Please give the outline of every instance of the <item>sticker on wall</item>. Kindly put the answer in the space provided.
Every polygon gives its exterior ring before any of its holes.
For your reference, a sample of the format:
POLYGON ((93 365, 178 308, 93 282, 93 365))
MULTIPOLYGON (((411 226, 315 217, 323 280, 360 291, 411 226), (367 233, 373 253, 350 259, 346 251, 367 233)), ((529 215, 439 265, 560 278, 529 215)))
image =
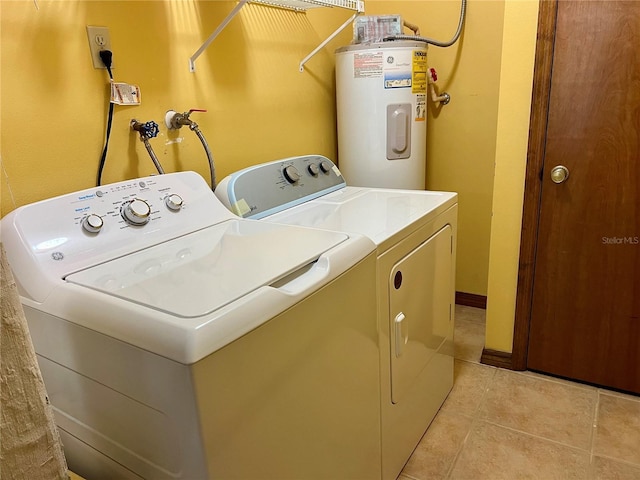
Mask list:
POLYGON ((420 94, 416 96, 416 108, 414 121, 418 122, 426 120, 426 95, 420 94))
POLYGON ((374 53, 356 53, 354 56, 354 78, 364 78, 381 77, 383 69, 383 52, 378 52, 374 53))
POLYGON ((417 50, 413 51, 412 74, 412 93, 417 94, 426 94, 427 90, 427 51, 417 50))
POLYGON ((111 82, 111 103, 119 105, 140 105, 141 101, 141 94, 139 86, 118 82, 111 82))

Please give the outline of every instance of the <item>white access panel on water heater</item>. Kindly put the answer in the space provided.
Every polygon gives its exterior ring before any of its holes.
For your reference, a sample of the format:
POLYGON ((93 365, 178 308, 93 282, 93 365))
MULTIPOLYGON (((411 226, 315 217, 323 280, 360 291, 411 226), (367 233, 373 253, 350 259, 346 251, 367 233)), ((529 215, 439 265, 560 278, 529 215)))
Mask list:
POLYGON ((338 152, 339 166, 348 183, 355 186, 412 189, 425 189, 426 140, 427 46, 423 42, 407 41, 394 41, 343 47, 336 51, 336 80, 337 102, 338 152))

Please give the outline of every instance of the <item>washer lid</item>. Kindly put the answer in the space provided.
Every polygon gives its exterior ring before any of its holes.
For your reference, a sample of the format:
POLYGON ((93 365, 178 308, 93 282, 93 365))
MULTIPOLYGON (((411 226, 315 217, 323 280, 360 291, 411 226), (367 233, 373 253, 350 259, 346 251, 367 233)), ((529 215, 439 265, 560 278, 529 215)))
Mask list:
POLYGON ((193 233, 67 276, 66 281, 86 287, 177 316, 186 318, 206 315, 263 286, 269 285, 314 261, 325 252, 348 239, 346 234, 246 220, 230 220, 193 233))

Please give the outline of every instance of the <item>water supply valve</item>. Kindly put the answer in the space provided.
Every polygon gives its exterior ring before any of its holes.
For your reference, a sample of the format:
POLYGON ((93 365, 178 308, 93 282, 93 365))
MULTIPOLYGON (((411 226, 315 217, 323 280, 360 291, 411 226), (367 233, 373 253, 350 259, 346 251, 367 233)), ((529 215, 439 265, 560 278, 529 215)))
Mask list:
POLYGON ((180 113, 173 110, 168 110, 165 116, 165 124, 169 130, 173 130, 180 129, 184 125, 188 126, 192 130, 197 128, 197 124, 189 118, 192 112, 207 112, 207 109, 191 109, 186 112, 180 113))
POLYGON ((437 93, 435 88, 435 84, 438 79, 436 70, 433 68, 428 68, 428 83, 432 101, 436 104, 446 105, 450 102, 451 98, 447 92, 442 92, 439 96, 437 93))
POLYGON ((149 141, 150 138, 156 137, 159 133, 159 129, 158 124, 153 121, 142 123, 132 118, 130 125, 132 130, 139 132, 141 141, 144 143, 145 147, 159 174, 163 174, 165 173, 149 141))
POLYGON ((189 118, 193 112, 207 112, 207 109, 189 109, 187 112, 179 113, 173 110, 168 110, 165 115, 165 124, 168 130, 178 130, 184 125, 188 126, 190 130, 196 134, 202 144, 208 159, 211 176, 211 186, 212 190, 215 190, 216 183, 215 172, 215 168, 212 154, 207 142, 197 123, 189 118))
POLYGON ((132 129, 140 133, 141 139, 145 139, 154 138, 159 134, 159 128, 158 124, 153 121, 151 121, 144 123, 138 121, 134 119, 132 119, 130 124, 132 129))

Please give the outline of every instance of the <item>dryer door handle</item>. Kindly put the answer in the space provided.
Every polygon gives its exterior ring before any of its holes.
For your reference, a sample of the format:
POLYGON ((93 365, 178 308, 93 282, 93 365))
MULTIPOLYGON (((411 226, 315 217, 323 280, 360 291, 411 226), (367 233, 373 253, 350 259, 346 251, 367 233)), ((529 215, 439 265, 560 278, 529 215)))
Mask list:
POLYGON ((407 323, 405 313, 401 312, 396 315, 394 320, 395 336, 395 353, 396 357, 400 357, 402 354, 403 346, 408 343, 408 321, 407 323))

